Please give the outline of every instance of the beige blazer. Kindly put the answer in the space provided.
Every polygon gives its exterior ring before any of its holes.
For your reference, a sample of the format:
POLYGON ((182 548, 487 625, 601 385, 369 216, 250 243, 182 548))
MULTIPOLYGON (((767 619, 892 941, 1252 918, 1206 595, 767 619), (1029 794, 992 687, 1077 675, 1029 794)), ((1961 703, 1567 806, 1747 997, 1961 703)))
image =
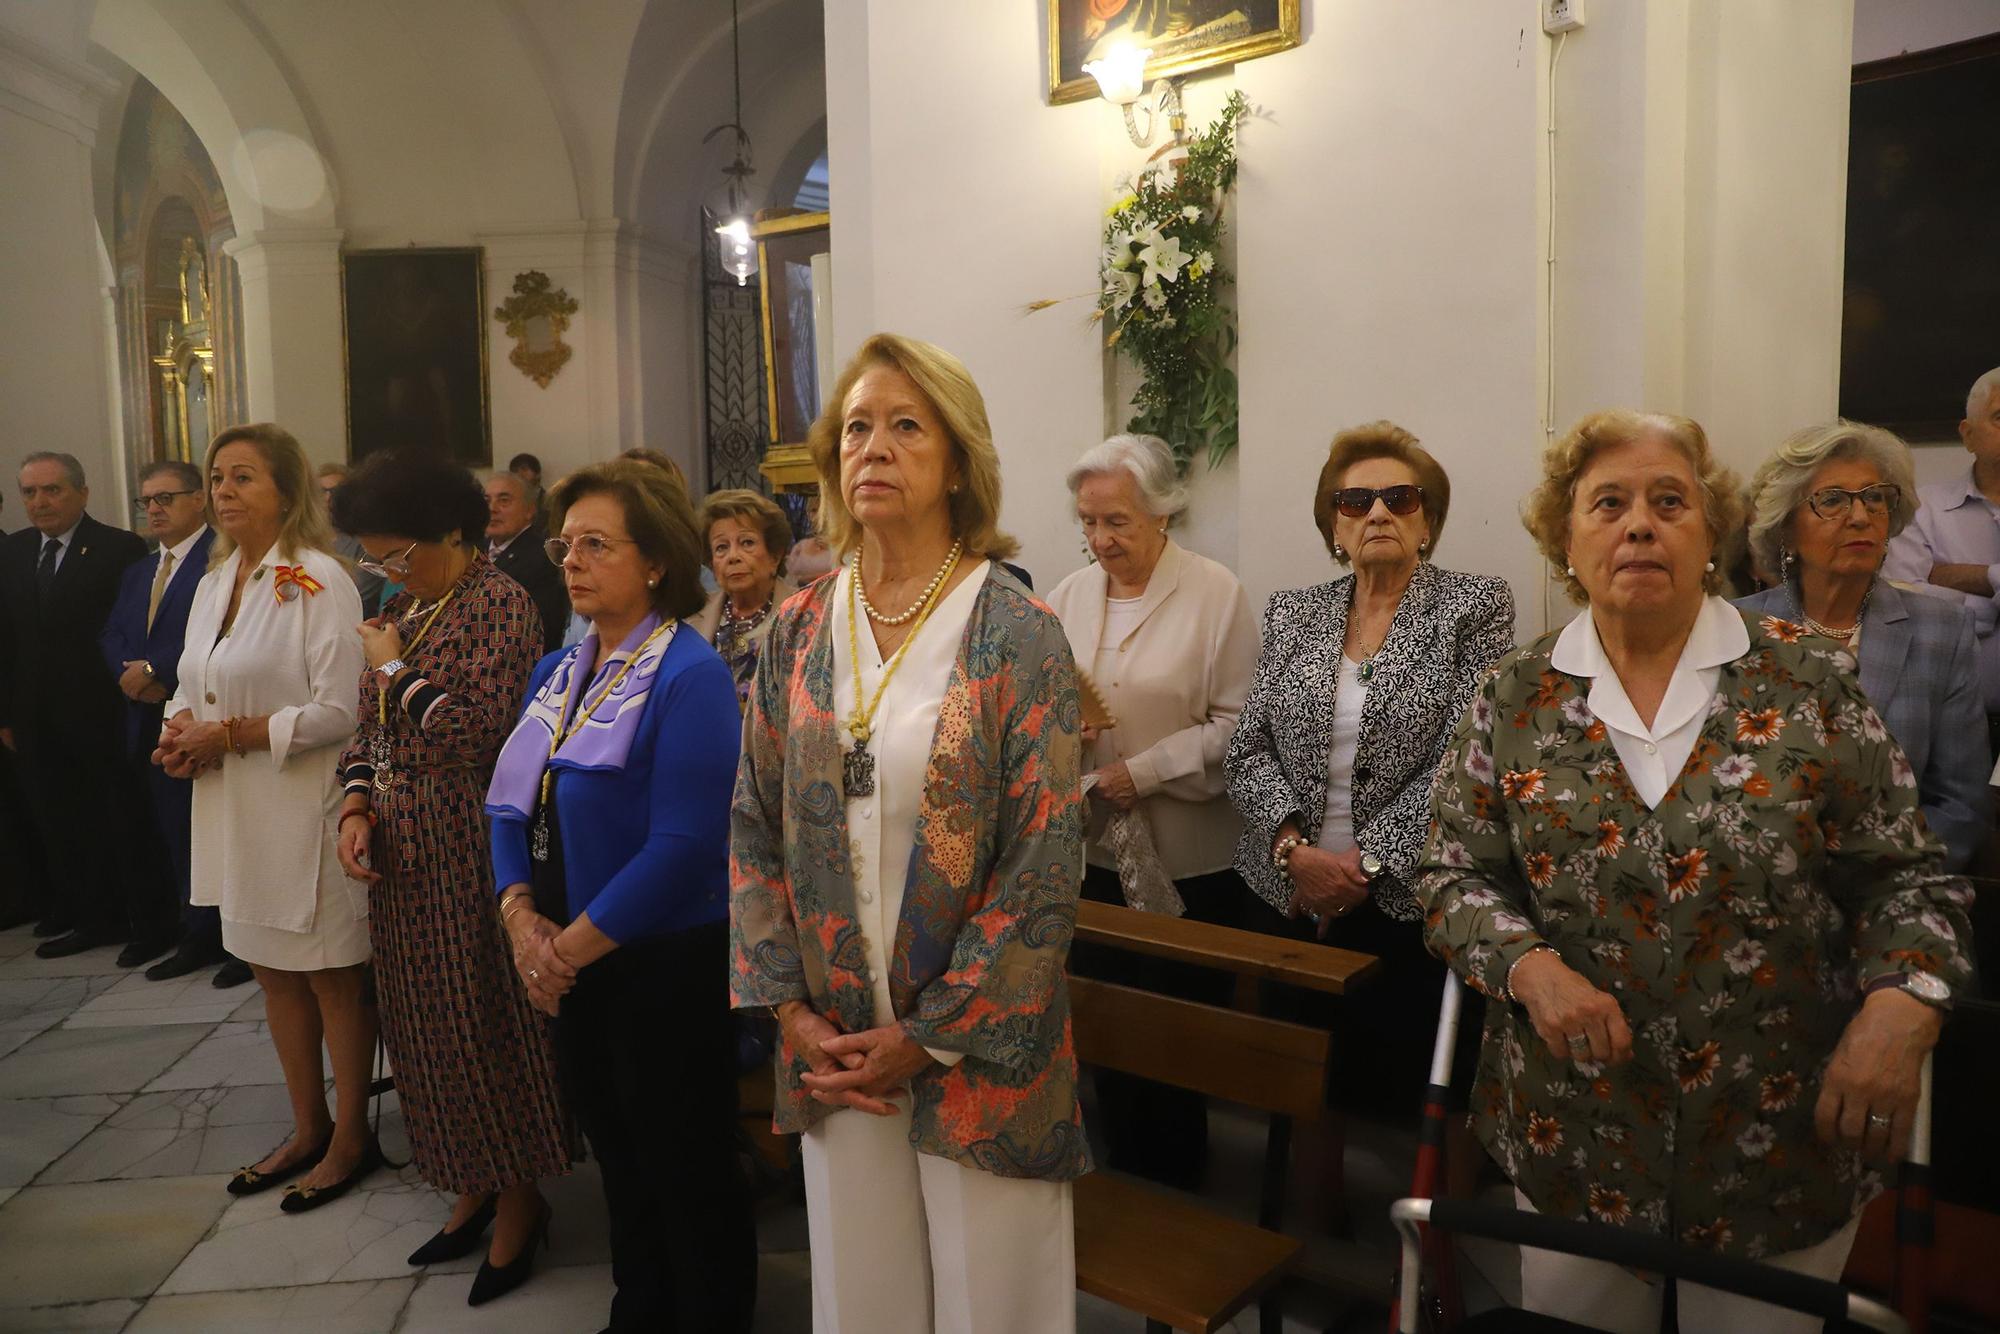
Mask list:
MULTIPOLYGON (((1137 625, 1118 647, 1117 667, 1107 679, 1096 679, 1095 665, 1104 627, 1108 577, 1095 563, 1066 577, 1047 597, 1061 621, 1080 670, 1091 675, 1119 725, 1099 738, 1086 759, 1093 768, 1124 760, 1142 800, 1140 804, 1167 872, 1177 880, 1230 867, 1241 822, 1228 797, 1224 758, 1252 679, 1258 648, 1257 620, 1238 578, 1221 564, 1182 548, 1170 538, 1146 588, 1137 625)), ((1101 843, 1102 803, 1093 802, 1089 860, 1105 867, 1114 863, 1101 843)))
MULTIPOLYGON (((720 621, 724 592, 719 589, 712 593, 703 608, 686 622, 706 641, 713 643, 720 621)), ((770 627, 775 618, 775 609, 780 607, 798 590, 798 586, 782 575, 774 581, 773 607, 774 615, 758 628, 754 636, 760 643, 768 637, 770 627)))

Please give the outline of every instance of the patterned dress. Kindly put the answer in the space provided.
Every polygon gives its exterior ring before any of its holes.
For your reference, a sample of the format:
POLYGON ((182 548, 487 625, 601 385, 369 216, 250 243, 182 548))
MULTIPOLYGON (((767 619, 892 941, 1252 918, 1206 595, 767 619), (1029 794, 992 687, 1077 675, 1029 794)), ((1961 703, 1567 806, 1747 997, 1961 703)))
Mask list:
MULTIPOLYGON (((454 598, 404 659, 412 668, 391 691, 387 706, 392 775, 387 790, 369 789, 378 822, 370 856, 382 879, 370 887, 370 916, 381 1023, 416 1164, 426 1182, 456 1194, 481 1194, 568 1170, 572 1158, 570 1121, 559 1099, 548 1025, 530 1005, 514 971, 493 895, 484 800, 497 751, 514 724, 542 640, 538 614, 528 594, 480 553, 461 579, 454 598)), ((380 676, 371 671, 362 680, 360 730, 341 762, 348 790, 373 783, 382 729, 380 676)), ((405 592, 386 605, 383 614, 401 623, 406 645, 428 618, 405 592)))
POLYGON ((1942 872, 1942 846, 1922 824, 1915 774, 1860 690, 1849 655, 1783 621, 1747 615, 1749 650, 1723 667, 1699 737, 1675 784, 1651 810, 1637 794, 1588 698, 1589 681, 1553 668, 1554 633, 1504 659, 1474 699, 1438 774, 1433 829, 1418 882, 1431 948, 1491 1000, 1473 1107, 1478 1134, 1539 1212, 1638 1228, 1751 1258, 1803 1249, 1832 1236, 1881 1188, 1877 1173, 1856 1154, 1821 1142, 1812 1122, 1825 1071, 1866 980, 1891 972, 1930 972, 1959 992, 1969 980, 1966 881, 1942 872), (1536 943, 1554 945, 1566 965, 1616 998, 1634 1034, 1634 1059, 1615 1068, 1553 1059, 1521 1008, 1504 1000, 1508 967, 1536 943))

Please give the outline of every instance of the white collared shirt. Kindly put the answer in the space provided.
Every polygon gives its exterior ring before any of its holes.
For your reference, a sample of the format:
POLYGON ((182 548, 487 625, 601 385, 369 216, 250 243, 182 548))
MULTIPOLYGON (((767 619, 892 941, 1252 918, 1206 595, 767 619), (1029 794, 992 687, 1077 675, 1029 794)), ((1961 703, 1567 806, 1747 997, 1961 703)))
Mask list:
POLYGON ((1592 680, 1587 702, 1594 717, 1601 722, 1637 793, 1650 809, 1658 806, 1686 764, 1714 700, 1722 666, 1739 658, 1749 650, 1749 633, 1740 612, 1718 596, 1705 599, 1650 727, 1641 720, 1604 650, 1589 608, 1576 617, 1560 634, 1550 660, 1553 669, 1592 680))
MULTIPOLYGON (((192 549, 208 530, 206 523, 198 525, 194 531, 181 541, 169 548, 161 548, 158 555, 172 554, 172 563, 171 569, 176 572, 182 568, 192 549)), ((158 567, 158 560, 156 555, 156 572, 158 567)))
POLYGON ((47 535, 40 535, 36 550, 36 561, 38 566, 49 541, 54 540, 58 545, 53 570, 58 573, 67 555, 69 549, 73 542, 77 529, 80 525, 80 521, 64 532, 51 538, 47 535))

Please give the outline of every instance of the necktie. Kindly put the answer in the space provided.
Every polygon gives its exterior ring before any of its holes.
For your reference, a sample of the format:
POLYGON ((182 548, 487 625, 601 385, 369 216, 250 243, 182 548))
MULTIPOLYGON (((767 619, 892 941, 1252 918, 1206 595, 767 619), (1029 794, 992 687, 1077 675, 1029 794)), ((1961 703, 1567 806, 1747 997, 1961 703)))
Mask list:
POLYGON ((147 631, 150 632, 165 590, 170 580, 174 557, 171 549, 162 549, 156 572, 150 588, 146 625, 147 631))
POLYGON ((57 560, 61 550, 61 543, 56 538, 47 538, 41 551, 36 574, 37 591, 40 598, 46 600, 51 592, 57 571, 57 560))

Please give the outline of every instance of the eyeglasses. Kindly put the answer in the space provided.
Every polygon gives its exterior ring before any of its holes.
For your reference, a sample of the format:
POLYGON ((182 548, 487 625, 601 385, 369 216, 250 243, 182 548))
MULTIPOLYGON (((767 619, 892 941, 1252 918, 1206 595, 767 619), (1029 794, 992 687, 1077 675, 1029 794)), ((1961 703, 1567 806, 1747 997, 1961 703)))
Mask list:
POLYGON ((1423 487, 1412 484, 1401 484, 1385 488, 1352 487, 1341 489, 1336 495, 1338 510, 1344 516, 1350 518, 1363 518, 1370 512, 1379 497, 1392 515, 1408 515, 1417 511, 1423 502, 1423 487))
POLYGON ((1868 516, 1881 516, 1900 505, 1902 493, 1900 486, 1892 484, 1878 484, 1860 489, 1827 487, 1811 492, 1807 497, 1807 504, 1817 516, 1826 520, 1846 519, 1851 513, 1854 500, 1860 501, 1868 516))
POLYGON ((614 547, 622 545, 637 545, 632 539, 615 539, 596 534, 586 534, 577 538, 551 537, 544 542, 544 550, 549 560, 560 567, 575 548, 585 562, 594 564, 608 556, 614 547))
POLYGON ((133 507, 136 512, 144 513, 155 507, 164 509, 169 507, 174 500, 184 497, 202 495, 200 490, 181 490, 160 492, 134 499, 133 507))
POLYGON ((356 564, 362 571, 380 577, 403 581, 411 571, 408 561, 418 543, 414 542, 400 554, 387 557, 378 562, 364 559, 357 560, 356 564))

